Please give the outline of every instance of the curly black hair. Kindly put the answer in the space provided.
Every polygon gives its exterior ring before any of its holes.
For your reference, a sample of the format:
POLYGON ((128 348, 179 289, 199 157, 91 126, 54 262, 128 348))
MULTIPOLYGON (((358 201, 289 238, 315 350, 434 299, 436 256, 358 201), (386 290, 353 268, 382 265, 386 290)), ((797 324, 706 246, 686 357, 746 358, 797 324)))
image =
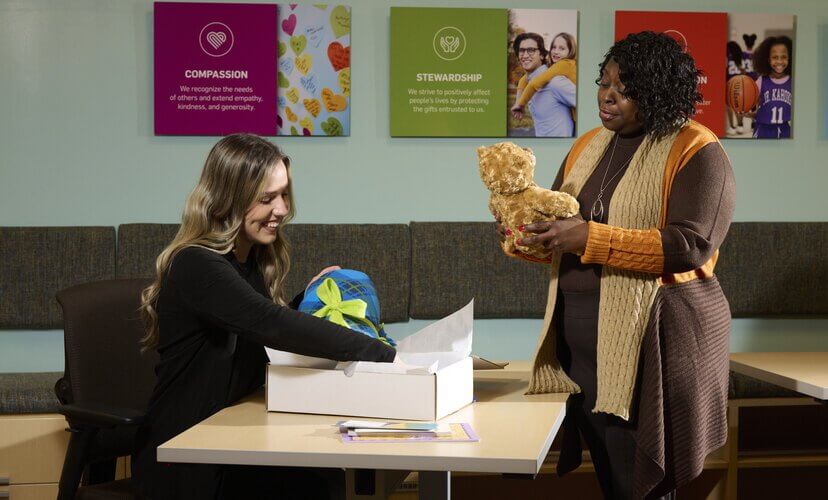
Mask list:
POLYGON ((787 48, 788 54, 788 64, 784 74, 787 75, 792 75, 793 56, 792 49, 792 38, 784 36, 771 36, 762 41, 760 45, 753 54, 753 67, 757 74, 762 75, 768 75, 773 72, 769 62, 771 48, 776 45, 783 45, 787 48))
POLYGON ((636 102, 638 106, 637 116, 643 125, 643 129, 655 139, 660 140, 677 131, 689 119, 695 114, 695 105, 703 100, 698 88, 698 80, 701 73, 692 57, 683 51, 677 42, 668 35, 648 31, 631 34, 615 43, 604 56, 604 60, 599 66, 599 75, 595 83, 599 83, 607 63, 612 60, 619 65, 619 79, 625 85, 624 96, 636 102))

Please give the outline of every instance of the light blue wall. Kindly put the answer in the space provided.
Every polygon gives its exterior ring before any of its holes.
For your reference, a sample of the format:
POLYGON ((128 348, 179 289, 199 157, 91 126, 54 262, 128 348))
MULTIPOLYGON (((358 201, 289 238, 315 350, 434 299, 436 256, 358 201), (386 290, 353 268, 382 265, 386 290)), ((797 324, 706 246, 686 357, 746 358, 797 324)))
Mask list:
MULTIPOLYGON (((176 222, 186 195, 192 187, 214 137, 154 137, 152 131, 152 1, 141 0, 0 0, 0 226, 115 225, 130 222, 176 222)), ((474 148, 490 139, 391 139, 388 132, 389 6, 429 5, 410 1, 349 0, 353 10, 352 65, 352 137, 342 138, 279 138, 279 142, 293 158, 299 212, 297 222, 331 223, 489 220, 485 193, 477 174, 474 148), (359 199, 350 195, 359 189, 372 194, 359 199)), ((598 125, 592 76, 602 54, 612 43, 615 9, 794 13, 797 17, 794 141, 727 141, 724 145, 733 162, 738 188, 736 221, 828 221, 828 144, 825 118, 828 8, 822 0, 776 1, 543 1, 444 0, 430 5, 467 7, 580 8, 580 64, 578 120, 580 132, 598 125)), ((828 320, 741 320, 734 322, 732 350, 828 350, 828 320)), ((59 332, 0 332, 0 371, 62 370, 62 340, 59 332)), ((530 358, 540 322, 529 320, 476 321, 476 351, 495 358, 530 358)), ((536 152, 539 164, 536 181, 548 186, 572 141, 567 139, 522 140, 536 152)), ((399 337, 423 325, 416 322, 392 327, 399 337)))

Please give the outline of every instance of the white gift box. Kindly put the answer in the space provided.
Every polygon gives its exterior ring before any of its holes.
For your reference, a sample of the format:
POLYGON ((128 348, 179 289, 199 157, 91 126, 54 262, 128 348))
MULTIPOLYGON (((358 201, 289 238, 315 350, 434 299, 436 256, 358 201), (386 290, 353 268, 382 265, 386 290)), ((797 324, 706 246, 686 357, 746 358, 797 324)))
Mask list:
POLYGON ((274 411, 382 418, 409 420, 436 420, 450 414, 471 403, 473 398, 473 381, 472 358, 468 357, 429 374, 390 374, 357 372, 349 377, 343 371, 271 365, 267 369, 267 411, 274 411))
POLYGON ((268 349, 271 362, 267 368, 266 406, 268 411, 321 414, 409 420, 437 420, 473 402, 473 361, 470 356, 473 318, 473 301, 467 306, 439 321, 400 341, 397 349, 399 358, 409 364, 405 367, 384 363, 352 363, 346 370, 333 368, 336 363, 268 349))

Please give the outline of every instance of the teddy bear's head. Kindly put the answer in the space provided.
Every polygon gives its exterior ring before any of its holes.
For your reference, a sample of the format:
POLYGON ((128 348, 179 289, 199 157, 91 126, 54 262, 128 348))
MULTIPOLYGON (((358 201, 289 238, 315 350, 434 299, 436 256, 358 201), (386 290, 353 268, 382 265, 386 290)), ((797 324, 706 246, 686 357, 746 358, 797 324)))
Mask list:
POLYGON ((494 193, 505 194, 512 194, 521 192, 528 188, 533 182, 534 177, 535 157, 530 148, 522 148, 510 142, 502 142, 489 146, 482 146, 477 149, 479 161, 480 176, 487 188, 494 193))

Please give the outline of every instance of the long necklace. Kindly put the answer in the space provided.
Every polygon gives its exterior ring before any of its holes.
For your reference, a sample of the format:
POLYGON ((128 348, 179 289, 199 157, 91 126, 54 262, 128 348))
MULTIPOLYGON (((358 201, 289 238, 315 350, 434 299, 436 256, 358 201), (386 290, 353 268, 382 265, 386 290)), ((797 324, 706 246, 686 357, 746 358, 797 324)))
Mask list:
POLYGON ((604 210, 602 199, 605 189, 610 185, 612 181, 626 166, 631 160, 635 153, 634 151, 607 182, 606 178, 610 167, 611 166, 618 140, 618 135, 616 134, 615 139, 609 160, 602 179, 597 197, 591 208, 590 215, 590 221, 599 221, 603 218, 604 210))

